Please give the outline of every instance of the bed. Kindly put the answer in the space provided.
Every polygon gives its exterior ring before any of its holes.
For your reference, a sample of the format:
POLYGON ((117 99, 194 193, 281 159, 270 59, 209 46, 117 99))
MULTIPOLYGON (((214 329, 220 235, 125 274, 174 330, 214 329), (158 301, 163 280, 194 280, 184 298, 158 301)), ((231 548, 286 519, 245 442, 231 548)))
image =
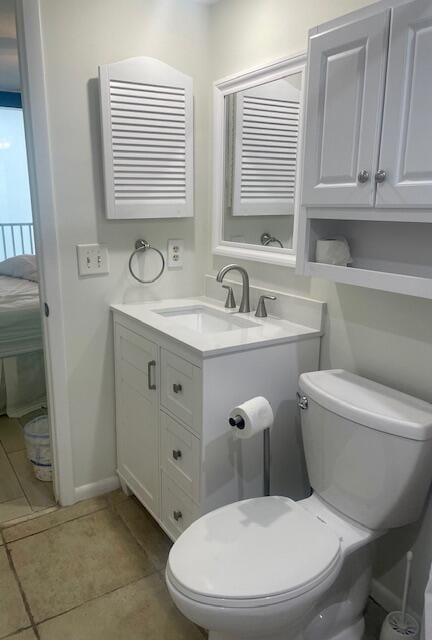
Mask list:
POLYGON ((6 413, 11 417, 19 417, 40 408, 46 404, 45 380, 42 337, 42 326, 39 297, 39 288, 35 257, 26 255, 14 257, 0 263, 0 413, 6 413))

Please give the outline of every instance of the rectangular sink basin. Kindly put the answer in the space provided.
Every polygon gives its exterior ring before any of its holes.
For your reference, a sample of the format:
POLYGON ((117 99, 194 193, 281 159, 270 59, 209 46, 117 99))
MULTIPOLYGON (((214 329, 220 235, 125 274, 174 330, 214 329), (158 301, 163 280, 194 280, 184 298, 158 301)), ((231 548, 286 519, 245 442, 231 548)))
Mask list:
POLYGON ((208 333, 218 333, 248 328, 252 328, 260 325, 247 318, 243 318, 236 314, 229 314, 204 306, 191 306, 193 307, 167 309, 154 311, 159 315, 173 320, 177 323, 183 326, 203 334, 208 333))

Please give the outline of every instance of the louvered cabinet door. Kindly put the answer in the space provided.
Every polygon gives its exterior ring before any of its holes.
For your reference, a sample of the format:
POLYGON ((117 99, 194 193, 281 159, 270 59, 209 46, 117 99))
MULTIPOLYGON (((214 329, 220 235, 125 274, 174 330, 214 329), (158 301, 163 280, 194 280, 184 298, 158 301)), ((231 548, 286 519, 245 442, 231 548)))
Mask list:
POLYGON ((188 217, 193 216, 193 93, 192 78, 157 60, 149 58, 133 58, 120 62, 101 66, 99 70, 101 97, 101 107, 106 213, 108 218, 125 219, 188 217))
POLYGON ((294 213, 294 203, 299 125, 301 89, 292 86, 285 80, 281 79, 245 91, 236 95, 235 123, 234 164, 232 214, 236 216, 267 215, 285 215, 294 213))

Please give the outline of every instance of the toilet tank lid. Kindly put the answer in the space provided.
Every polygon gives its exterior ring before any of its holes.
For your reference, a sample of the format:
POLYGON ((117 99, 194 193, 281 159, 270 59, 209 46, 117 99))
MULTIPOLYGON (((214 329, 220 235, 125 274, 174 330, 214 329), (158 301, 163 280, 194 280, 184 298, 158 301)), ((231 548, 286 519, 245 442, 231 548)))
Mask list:
POLYGON ((370 428, 390 434, 421 441, 432 439, 432 405, 422 400, 341 369, 332 370, 309 372, 301 375, 299 384, 302 392, 324 408, 340 416, 370 428))

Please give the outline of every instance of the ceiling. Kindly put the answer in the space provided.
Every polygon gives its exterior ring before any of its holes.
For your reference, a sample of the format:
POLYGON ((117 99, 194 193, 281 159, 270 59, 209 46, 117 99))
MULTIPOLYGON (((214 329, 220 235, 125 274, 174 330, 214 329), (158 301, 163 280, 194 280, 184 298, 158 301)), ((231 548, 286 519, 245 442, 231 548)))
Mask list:
POLYGON ((14 4, 14 0, 0 0, 0 91, 19 91, 20 87, 20 82, 15 19, 14 4))

